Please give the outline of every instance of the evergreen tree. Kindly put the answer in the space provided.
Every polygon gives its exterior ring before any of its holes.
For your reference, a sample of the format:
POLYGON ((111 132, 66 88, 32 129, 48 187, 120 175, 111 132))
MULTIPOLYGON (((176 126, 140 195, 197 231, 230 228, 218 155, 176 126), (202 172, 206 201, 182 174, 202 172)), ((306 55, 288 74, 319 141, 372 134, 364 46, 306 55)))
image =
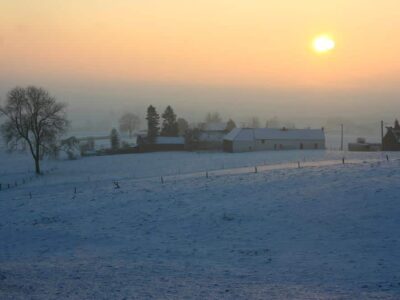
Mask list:
POLYGON ((236 128, 236 126, 235 122, 231 119, 229 119, 229 121, 227 123, 226 130, 230 132, 232 130, 235 128, 236 128))
POLYGON ((400 125, 398 120, 396 118, 395 122, 394 129, 399 130, 400 129, 400 125))
POLYGON ((156 108, 151 105, 150 105, 147 110, 147 115, 146 119, 148 124, 148 135, 147 133, 148 142, 152 144, 155 142, 156 138, 159 134, 159 130, 160 130, 159 126, 160 120, 159 114, 157 113, 156 108))
POLYGON ((162 136, 178 136, 178 124, 176 119, 176 115, 171 107, 172 106, 167 106, 167 107, 162 115, 163 121, 161 133, 162 136))
POLYGON ((110 135, 110 141, 112 150, 115 150, 120 148, 120 140, 119 135, 116 129, 114 128, 113 128, 110 135))

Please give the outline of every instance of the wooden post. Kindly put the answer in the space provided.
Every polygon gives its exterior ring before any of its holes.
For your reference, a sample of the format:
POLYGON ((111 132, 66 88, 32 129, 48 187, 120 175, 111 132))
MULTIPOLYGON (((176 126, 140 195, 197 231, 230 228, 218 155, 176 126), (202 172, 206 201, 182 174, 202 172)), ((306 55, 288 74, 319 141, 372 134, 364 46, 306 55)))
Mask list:
POLYGON ((343 156, 342 160, 342 164, 345 164, 345 158, 343 156))
MULTIPOLYGON (((387 154, 386 157, 387 161, 389 161, 389 156, 387 154)), ((0 189, 1 191, 1 187, 0 189)))
POLYGON ((164 184, 164 180, 162 175, 161 178, 161 183, 164 184))
POLYGON ((255 168, 255 173, 258 173, 258 170, 256 165, 255 168))

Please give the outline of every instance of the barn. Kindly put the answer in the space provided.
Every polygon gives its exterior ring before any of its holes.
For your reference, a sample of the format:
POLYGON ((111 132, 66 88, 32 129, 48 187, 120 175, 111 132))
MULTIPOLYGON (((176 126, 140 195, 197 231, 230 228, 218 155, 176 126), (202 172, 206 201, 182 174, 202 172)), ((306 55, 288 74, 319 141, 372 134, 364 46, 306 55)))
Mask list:
POLYGON ((143 134, 137 136, 137 148, 139 152, 144 152, 167 151, 181 151, 185 150, 185 141, 183 137, 172 137, 160 136, 156 137, 154 143, 149 143, 147 137, 147 133, 143 134))
POLYGON ((325 134, 323 129, 288 129, 284 128, 280 129, 266 128, 235 128, 224 137, 223 146, 225 152, 243 152, 252 151, 275 150, 313 149, 325 149, 325 134))

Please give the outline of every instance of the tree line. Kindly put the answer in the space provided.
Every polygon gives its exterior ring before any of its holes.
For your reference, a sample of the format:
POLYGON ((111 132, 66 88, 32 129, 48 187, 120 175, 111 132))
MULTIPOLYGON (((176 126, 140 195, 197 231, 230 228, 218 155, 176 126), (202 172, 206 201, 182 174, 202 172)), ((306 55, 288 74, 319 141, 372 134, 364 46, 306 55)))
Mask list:
MULTIPOLYGON (((35 170, 37 174, 41 173, 40 162, 45 155, 55 155, 58 151, 63 150, 67 153, 69 157, 74 157, 73 150, 80 142, 74 136, 59 142, 62 135, 66 132, 69 122, 66 117, 66 104, 59 102, 43 88, 32 86, 27 87, 16 87, 8 92, 6 101, 4 106, 0 106, 0 116, 7 118, 0 128, 1 133, 8 149, 14 150, 22 144, 28 148, 35 164, 35 170)), ((147 139, 148 143, 154 143, 158 136, 172 137, 177 136, 185 136, 185 140, 189 144, 197 141, 203 126, 190 127, 188 122, 183 118, 178 118, 170 104, 160 116, 155 107, 151 104, 147 109, 147 139)), ((131 138, 133 134, 140 127, 140 119, 136 114, 126 113, 119 119, 119 128, 121 132, 127 132, 131 138)), ((112 149, 117 149, 121 146, 118 131, 114 128, 110 135, 112 149)), ((206 115, 204 124, 223 122, 217 111, 206 115)), ((249 121, 250 127, 256 128, 261 126, 258 118, 254 117, 249 121)), ((275 117, 266 123, 266 127, 277 127, 279 120, 275 117)), ((237 126, 231 118, 227 123, 226 130, 231 130, 237 126)), ((288 128, 295 127, 291 123, 288 128)))

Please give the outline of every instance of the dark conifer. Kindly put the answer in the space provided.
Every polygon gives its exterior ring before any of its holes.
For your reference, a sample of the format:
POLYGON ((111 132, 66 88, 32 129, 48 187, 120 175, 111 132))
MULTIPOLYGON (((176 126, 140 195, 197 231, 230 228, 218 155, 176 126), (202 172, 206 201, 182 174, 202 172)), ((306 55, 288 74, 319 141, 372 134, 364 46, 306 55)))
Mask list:
POLYGON ((147 133, 148 142, 152 144, 156 142, 155 141, 159 133, 160 127, 159 129, 160 118, 154 106, 150 105, 147 110, 147 115, 146 119, 148 124, 148 135, 147 133))

